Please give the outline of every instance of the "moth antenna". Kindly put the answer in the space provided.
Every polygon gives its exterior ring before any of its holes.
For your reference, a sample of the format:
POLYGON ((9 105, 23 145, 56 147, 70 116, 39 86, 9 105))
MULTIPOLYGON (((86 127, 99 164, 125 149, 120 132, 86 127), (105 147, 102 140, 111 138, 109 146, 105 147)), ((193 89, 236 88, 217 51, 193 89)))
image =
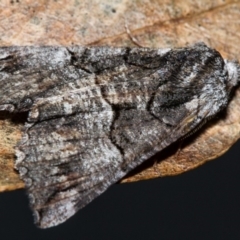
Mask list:
POLYGON ((144 46, 140 44, 138 40, 133 36, 128 26, 128 24, 126 19, 124 16, 125 28, 126 32, 131 41, 137 46, 143 48, 144 46))

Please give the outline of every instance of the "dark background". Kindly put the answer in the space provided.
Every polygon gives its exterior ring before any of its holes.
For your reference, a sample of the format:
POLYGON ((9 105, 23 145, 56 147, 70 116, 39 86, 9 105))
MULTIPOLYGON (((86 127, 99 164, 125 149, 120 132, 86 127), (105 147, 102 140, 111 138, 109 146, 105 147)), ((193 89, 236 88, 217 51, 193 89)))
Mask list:
POLYGON ((160 239, 192 239, 215 239, 219 240, 224 239, 240 239, 240 176, 239 178, 240 166, 239 158, 240 154, 240 140, 223 156, 196 169, 174 177, 168 177, 127 184, 116 184, 86 207, 78 212, 75 216, 59 226, 44 230, 39 229, 34 226, 31 212, 28 206, 28 200, 24 190, 13 191, 0 194, 0 239, 7 240, 17 240, 21 239, 28 240, 48 239, 55 240, 69 240, 78 239, 89 240, 102 239, 106 240, 131 239, 143 240, 160 239))

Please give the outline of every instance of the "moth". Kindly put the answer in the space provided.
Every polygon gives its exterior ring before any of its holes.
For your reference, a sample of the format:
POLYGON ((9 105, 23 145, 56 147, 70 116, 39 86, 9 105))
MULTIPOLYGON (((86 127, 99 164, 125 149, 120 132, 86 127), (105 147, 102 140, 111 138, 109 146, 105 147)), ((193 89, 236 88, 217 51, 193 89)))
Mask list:
POLYGON ((15 112, 28 112, 28 116, 21 141, 17 144, 15 166, 25 183, 36 224, 41 228, 46 228, 58 225, 66 220, 137 166, 172 143, 190 134, 227 106, 232 91, 240 81, 240 67, 237 62, 233 62, 223 59, 217 51, 208 47, 202 42, 189 47, 173 49, 128 48, 98 47, 82 47, 78 46, 64 47, 45 46, 5 47, 0 47, 0 110, 15 112))

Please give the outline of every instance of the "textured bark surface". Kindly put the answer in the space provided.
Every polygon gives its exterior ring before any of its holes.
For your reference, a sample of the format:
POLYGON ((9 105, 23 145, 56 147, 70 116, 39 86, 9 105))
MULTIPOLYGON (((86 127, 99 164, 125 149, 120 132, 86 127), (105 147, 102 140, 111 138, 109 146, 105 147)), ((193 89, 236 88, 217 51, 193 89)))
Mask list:
MULTIPOLYGON (((239 1, 178 1, 174 3, 170 1, 76 1, 30 1, 0 1, 0 46, 23 45, 69 45, 73 44, 84 45, 135 46, 125 31, 125 19, 132 34, 141 45, 148 47, 163 48, 185 46, 202 40, 209 46, 218 50, 225 59, 239 59, 239 25, 240 5, 239 1)), ((122 181, 133 181, 161 176, 172 175, 187 171, 221 155, 235 142, 239 139, 240 131, 240 118, 239 114, 240 100, 240 92, 238 89, 226 112, 221 114, 210 122, 202 129, 188 139, 184 140, 181 144, 175 144, 138 169, 143 171, 122 181)), ((19 180, 18 175, 13 169, 14 147, 20 138, 22 125, 21 116, 11 116, 6 113, 1 113, 0 118, 0 191, 17 189, 23 187, 23 183, 19 180)))

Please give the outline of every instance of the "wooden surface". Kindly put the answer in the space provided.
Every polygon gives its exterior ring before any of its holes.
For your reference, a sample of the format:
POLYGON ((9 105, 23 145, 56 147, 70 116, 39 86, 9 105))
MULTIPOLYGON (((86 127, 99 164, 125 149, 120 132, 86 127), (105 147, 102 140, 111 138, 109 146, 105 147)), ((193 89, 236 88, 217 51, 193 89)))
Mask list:
MULTIPOLYGON (((135 46, 125 31, 125 21, 133 35, 142 46, 159 48, 185 46, 200 41, 218 50, 224 58, 239 60, 240 53, 239 42, 240 36, 239 32, 240 6, 240 1, 218 0, 210 1, 206 0, 200 1, 187 0, 173 1, 168 0, 160 1, 149 0, 117 1, 104 0, 100 1, 79 0, 65 1, 35 1, 31 0, 19 1, 14 0, 10 1, 0 0, 0 46, 23 45, 100 45, 123 46, 135 46)), ((233 143, 239 139, 240 131, 240 89, 234 96, 227 110, 211 121, 206 126, 191 137, 169 147, 131 173, 123 182, 139 180, 162 176, 178 174, 196 167, 219 156, 229 149, 233 143)), ((0 191, 13 190, 24 186, 14 169, 14 147, 21 136, 24 116, 16 116, 0 112, 0 191)))

